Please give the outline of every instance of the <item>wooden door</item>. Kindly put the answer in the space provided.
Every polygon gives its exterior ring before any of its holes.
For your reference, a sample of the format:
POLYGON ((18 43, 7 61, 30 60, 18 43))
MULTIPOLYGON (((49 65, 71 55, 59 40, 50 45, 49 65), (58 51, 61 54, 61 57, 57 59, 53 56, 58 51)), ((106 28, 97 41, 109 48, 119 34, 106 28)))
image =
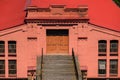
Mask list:
POLYGON ((51 33, 47 35, 46 39, 47 39, 47 54, 68 54, 68 51, 69 51, 69 37, 68 37, 68 29, 66 33, 63 32, 67 30, 63 30, 63 31, 62 30, 57 30, 52 32, 52 34, 51 33), (54 32, 56 32, 54 33, 54 32), (67 34, 66 33, 67 33, 67 34))

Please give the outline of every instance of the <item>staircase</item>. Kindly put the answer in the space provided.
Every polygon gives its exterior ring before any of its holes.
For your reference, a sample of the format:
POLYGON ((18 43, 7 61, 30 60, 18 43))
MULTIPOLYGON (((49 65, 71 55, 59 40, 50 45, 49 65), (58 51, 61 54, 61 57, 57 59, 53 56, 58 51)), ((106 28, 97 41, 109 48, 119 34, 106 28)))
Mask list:
POLYGON ((78 69, 78 62, 77 62, 76 61, 76 57, 74 60, 74 57, 70 55, 45 55, 41 57, 38 57, 37 62, 37 74, 41 74, 38 76, 37 75, 37 80, 82 80, 81 76, 80 78, 80 73, 78 69), (76 62, 77 64, 76 66, 76 62))
POLYGON ((43 63, 42 74, 43 72, 42 76, 43 80, 76 80, 74 64, 73 60, 71 56, 56 55, 54 56, 55 55, 51 56, 53 55, 49 56, 51 55, 47 56, 44 56, 43 61, 43 63))

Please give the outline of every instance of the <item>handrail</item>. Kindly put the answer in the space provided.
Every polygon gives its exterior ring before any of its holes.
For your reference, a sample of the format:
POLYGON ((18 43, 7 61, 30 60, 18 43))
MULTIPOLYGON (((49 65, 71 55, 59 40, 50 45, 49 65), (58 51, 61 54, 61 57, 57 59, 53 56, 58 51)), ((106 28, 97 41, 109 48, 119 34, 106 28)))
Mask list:
POLYGON ((37 60, 36 73, 36 80, 42 80, 42 70, 43 58, 43 49, 42 47, 41 54, 42 52, 41 56, 37 56, 37 60))
POLYGON ((74 52, 73 48, 72 50, 72 54, 75 66, 76 76, 77 80, 82 80, 81 72, 79 68, 78 59, 75 55, 74 52))
POLYGON ((42 80, 42 70, 43 58, 43 47, 42 49, 41 60, 41 69, 40 74, 41 72, 40 76, 40 80, 42 80))

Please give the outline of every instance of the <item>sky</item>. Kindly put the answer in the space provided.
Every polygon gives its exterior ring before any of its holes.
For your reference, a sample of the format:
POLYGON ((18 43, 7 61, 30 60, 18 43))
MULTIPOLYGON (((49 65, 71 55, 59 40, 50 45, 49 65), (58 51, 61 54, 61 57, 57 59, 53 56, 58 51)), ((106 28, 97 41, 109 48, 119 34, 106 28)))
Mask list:
POLYGON ((49 7, 49 5, 54 4, 62 4, 67 5, 65 6, 70 8, 74 7, 77 7, 79 5, 88 5, 88 13, 90 20, 89 22, 93 24, 94 24, 108 28, 115 30, 120 31, 120 8, 111 0, 0 0, 0 11, 1 9, 0 14, 0 30, 6 29, 17 25, 25 23, 24 22, 24 20, 26 12, 23 10, 25 10, 27 5, 31 2, 30 6, 31 5, 32 5, 40 7, 49 7))

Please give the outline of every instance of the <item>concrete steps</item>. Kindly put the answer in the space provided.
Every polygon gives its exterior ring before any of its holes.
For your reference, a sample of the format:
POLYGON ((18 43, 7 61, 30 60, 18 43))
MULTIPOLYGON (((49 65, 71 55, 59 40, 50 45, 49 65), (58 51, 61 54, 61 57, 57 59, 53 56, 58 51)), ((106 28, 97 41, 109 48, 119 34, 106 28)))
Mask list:
POLYGON ((73 64, 73 60, 49 60, 51 59, 43 61, 44 64, 53 64, 57 63, 62 64, 73 64))
POLYGON ((72 60, 73 59, 71 55, 45 55, 43 59, 44 60, 72 60))
POLYGON ((43 56, 42 71, 42 80, 76 80, 76 76, 74 64, 73 59, 73 57, 69 55, 45 55, 47 56, 43 56))

